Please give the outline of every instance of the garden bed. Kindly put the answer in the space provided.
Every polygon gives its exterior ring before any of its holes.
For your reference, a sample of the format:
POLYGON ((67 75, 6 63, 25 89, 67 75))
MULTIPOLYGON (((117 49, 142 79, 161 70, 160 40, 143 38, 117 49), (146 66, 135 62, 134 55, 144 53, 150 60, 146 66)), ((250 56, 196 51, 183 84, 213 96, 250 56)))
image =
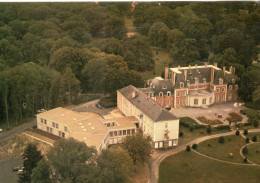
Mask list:
POLYGON ((203 123, 212 125, 223 124, 223 122, 217 119, 211 120, 203 116, 198 117, 196 118, 203 123))
POLYGON ((243 118, 240 114, 234 112, 230 112, 229 115, 230 116, 225 119, 230 122, 231 123, 232 122, 236 122, 234 123, 239 122, 241 122, 243 118))

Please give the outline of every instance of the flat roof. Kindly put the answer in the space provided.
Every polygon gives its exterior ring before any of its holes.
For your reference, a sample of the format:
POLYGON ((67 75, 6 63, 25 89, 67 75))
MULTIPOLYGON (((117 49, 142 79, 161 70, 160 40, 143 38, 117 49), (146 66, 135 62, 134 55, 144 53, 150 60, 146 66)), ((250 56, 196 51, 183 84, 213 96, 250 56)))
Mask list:
POLYGON ((132 128, 136 128, 135 124, 133 123, 138 122, 139 122, 137 118, 133 116, 128 116, 130 117, 124 117, 109 119, 105 119, 103 121, 102 119, 103 123, 114 122, 118 123, 118 125, 108 127, 109 130, 120 129, 132 128))

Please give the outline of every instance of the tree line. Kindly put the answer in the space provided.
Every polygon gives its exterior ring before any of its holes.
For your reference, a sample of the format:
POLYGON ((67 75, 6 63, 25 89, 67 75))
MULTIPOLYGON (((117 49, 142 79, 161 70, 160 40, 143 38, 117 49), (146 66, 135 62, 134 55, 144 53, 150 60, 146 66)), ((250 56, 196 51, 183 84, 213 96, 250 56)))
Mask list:
POLYGON ((0 12, 0 114, 1 122, 16 121, 17 124, 25 118, 33 116, 38 109, 48 109, 74 102, 80 92, 99 92, 110 93, 114 97, 116 90, 129 84, 142 87, 144 82, 141 76, 137 71, 142 71, 152 69, 154 65, 152 53, 150 49, 148 40, 141 36, 127 38, 124 17, 130 13, 131 3, 119 3, 113 3, 1 3, 0 12))

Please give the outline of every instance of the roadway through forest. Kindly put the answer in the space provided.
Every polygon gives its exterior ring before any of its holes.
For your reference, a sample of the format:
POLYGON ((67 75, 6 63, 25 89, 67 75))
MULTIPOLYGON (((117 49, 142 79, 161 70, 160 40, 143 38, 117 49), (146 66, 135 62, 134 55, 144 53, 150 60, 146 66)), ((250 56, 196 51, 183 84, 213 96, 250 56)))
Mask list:
MULTIPOLYGON (((173 149, 160 154, 159 154, 157 158, 153 160, 150 166, 150 182, 148 183, 158 183, 159 179, 159 168, 160 164, 166 157, 177 154, 178 153, 185 150, 187 145, 198 144, 206 140, 207 140, 223 136, 235 135, 235 131, 231 131, 231 132, 217 134, 201 137, 197 138, 194 140, 192 140, 192 141, 177 147, 173 149)), ((260 129, 252 129, 247 131, 250 133, 255 132, 260 132, 260 129)), ((243 133, 242 129, 239 133, 243 133)))

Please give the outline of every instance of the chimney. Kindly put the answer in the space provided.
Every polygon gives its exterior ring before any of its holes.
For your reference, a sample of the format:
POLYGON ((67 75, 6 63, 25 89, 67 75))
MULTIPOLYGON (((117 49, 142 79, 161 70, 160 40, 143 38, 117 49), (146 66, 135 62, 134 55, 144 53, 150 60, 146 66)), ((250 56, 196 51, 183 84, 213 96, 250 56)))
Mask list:
POLYGON ((233 74, 234 76, 235 72, 235 68, 231 66, 229 70, 231 74, 233 74))
POLYGON ((184 73, 185 80, 186 82, 187 74, 187 70, 185 68, 184 73))
POLYGON ((173 87, 175 84, 175 77, 176 73, 174 72, 172 72, 172 81, 173 87))
POLYGON ((206 62, 204 62, 204 66, 207 67, 208 63, 206 62))
POLYGON ((195 68, 197 69, 197 64, 195 64, 195 68))
POLYGON ((138 94, 137 91, 133 91, 132 94, 132 98, 135 98, 137 95, 138 94))
POLYGON ((189 69, 191 69, 191 65, 189 65, 189 69))
POLYGON ((214 68, 211 67, 211 78, 210 82, 213 83, 214 79, 214 68))
POLYGON ((180 70, 180 65, 178 65, 178 70, 180 70))
POLYGON ((164 74, 164 80, 167 80, 168 79, 168 75, 169 69, 168 67, 165 67, 165 74, 164 72, 165 76, 164 74))
POLYGON ((214 66, 217 67, 217 63, 215 61, 214 66))
POLYGON ((226 67, 224 66, 223 66, 223 71, 225 76, 226 67))

